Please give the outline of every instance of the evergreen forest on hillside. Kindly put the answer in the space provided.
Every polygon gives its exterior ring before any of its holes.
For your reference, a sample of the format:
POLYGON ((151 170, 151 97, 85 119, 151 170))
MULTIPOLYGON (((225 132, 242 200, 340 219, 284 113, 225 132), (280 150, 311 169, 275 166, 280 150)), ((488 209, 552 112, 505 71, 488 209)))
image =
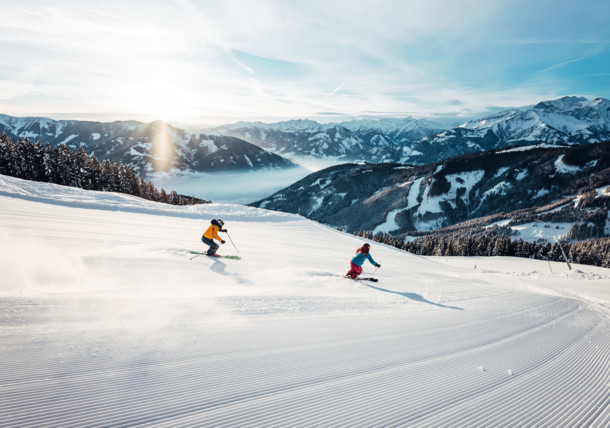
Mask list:
POLYGON ((401 241, 384 234, 374 234, 370 231, 359 231, 356 235, 419 255, 428 256, 500 256, 519 257, 560 262, 567 260, 574 263, 610 268, 610 238, 598 238, 581 241, 560 241, 553 243, 531 242, 520 239, 512 239, 506 235, 506 228, 495 226, 484 233, 466 233, 447 235, 429 235, 410 241, 401 241))
POLYGON ((99 161, 95 155, 90 155, 80 146, 74 153, 64 144, 53 147, 38 140, 33 144, 28 138, 20 138, 14 143, 5 133, 0 138, 0 174, 34 181, 45 182, 91 190, 125 193, 152 201, 176 205, 191 205, 211 202, 191 197, 180 195, 175 191, 168 193, 163 189, 159 190, 150 182, 138 177, 131 166, 107 160, 99 161))

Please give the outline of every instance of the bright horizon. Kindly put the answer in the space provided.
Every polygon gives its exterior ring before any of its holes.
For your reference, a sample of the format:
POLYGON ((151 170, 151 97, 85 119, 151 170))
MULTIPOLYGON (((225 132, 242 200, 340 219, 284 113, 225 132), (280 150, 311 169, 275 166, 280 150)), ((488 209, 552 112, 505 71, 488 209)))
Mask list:
POLYGON ((412 1, 311 1, 300 4, 270 0, 262 2, 232 1, 218 2, 190 0, 139 2, 58 0, 50 2, 5 0, 0 23, 0 113, 16 116, 43 116, 58 119, 167 121, 214 125, 242 120, 278 121, 303 118, 329 123, 363 116, 427 118, 441 120, 473 116, 569 95, 610 98, 610 8, 605 1, 592 0, 578 3, 569 1, 439 1, 424 3, 412 1))

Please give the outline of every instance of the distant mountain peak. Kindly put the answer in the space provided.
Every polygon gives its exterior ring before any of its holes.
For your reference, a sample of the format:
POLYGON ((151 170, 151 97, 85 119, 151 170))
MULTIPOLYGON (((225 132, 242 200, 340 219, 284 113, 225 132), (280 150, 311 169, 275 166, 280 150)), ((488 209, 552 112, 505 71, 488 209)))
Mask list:
POLYGON ((573 110, 583 108, 588 101, 588 99, 584 97, 572 96, 566 96, 561 98, 553 100, 544 101, 540 102, 534 106, 534 109, 545 110, 553 110, 562 112, 573 111, 573 110))

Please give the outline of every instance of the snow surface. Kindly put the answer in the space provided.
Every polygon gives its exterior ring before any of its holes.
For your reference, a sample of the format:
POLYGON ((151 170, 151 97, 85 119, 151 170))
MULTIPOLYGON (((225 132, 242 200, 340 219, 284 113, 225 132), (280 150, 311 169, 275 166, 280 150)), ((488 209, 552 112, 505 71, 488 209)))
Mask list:
POLYGON ((572 223, 547 223, 549 227, 543 224, 535 222, 526 223, 517 225, 510 225, 511 229, 517 232, 515 239, 519 238, 529 242, 538 241, 545 241, 552 244, 556 242, 567 235, 572 226, 572 223))
POLYGON ((205 140, 200 141, 199 146, 203 148, 206 148, 208 153, 214 153, 218 151, 219 149, 215 143, 214 140, 207 139, 205 140))
POLYGON ((395 230, 399 229, 399 225, 396 222, 396 217, 398 213, 404 210, 404 208, 399 208, 401 209, 396 209, 388 212, 385 222, 379 225, 373 230, 373 234, 384 233, 388 234, 395 230))
MULTIPOLYGON (((374 232, 390 232, 399 228, 395 221, 395 217, 400 211, 408 209, 416 208, 412 214, 412 219, 416 230, 421 231, 432 230, 443 226, 443 222, 442 218, 435 218, 429 219, 429 215, 442 213, 441 202, 447 202, 455 208, 455 201, 457 197, 457 193, 461 188, 468 192, 473 188, 475 184, 482 180, 485 172, 482 170, 477 170, 456 174, 450 174, 445 177, 450 184, 450 188, 447 193, 436 196, 429 196, 430 186, 425 187, 422 196, 421 204, 417 199, 421 190, 421 186, 426 177, 422 177, 414 181, 409 190, 407 206, 401 209, 391 211, 386 218, 385 222, 377 227, 374 232)), ((443 166, 438 166, 435 173, 441 170, 443 166)), ((464 203, 468 203, 468 199, 463 199, 464 203)))
POLYGON ((557 171, 557 172, 565 174, 574 173, 580 172, 581 168, 579 168, 581 167, 568 165, 563 162, 563 159, 564 155, 560 155, 554 164, 557 171))
MULTIPOLYGON (((0 426, 378 426, 609 426, 610 417, 610 270, 577 265, 569 272, 565 264, 510 258, 423 258, 372 242, 372 255, 382 266, 376 273, 379 283, 354 282, 341 277, 361 239, 296 216, 235 205, 212 204, 194 207, 170 207, 116 194, 92 192, 0 176, 0 309, 0 403, 0 426), (242 260, 191 258, 190 249, 201 250, 200 234, 214 217, 222 217, 242 260)), ((230 241, 219 252, 237 254, 230 241)))
POLYGON ((509 219, 505 219, 490 224, 484 227, 489 229, 495 225, 502 227, 503 226, 508 226, 515 234, 512 239, 521 239, 530 242, 539 242, 541 241, 553 244, 566 236, 572 226, 572 223, 555 223, 551 222, 547 223, 536 222, 532 222, 515 225, 510 224, 511 220, 509 219))
POLYGON ((516 147, 509 149, 499 151, 496 153, 502 153, 517 152, 526 151, 530 150, 543 148, 544 149, 551 149, 565 147, 563 146, 556 145, 550 144, 535 144, 537 145, 522 146, 516 147))

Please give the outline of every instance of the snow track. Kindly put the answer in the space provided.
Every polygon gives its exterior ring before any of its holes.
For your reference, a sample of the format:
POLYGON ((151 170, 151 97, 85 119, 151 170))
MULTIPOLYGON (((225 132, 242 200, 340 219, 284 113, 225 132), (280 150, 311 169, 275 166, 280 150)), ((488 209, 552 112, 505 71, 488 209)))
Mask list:
POLYGON ((289 426, 382 426, 393 425, 420 426, 601 426, 608 415, 608 386, 610 334, 608 320, 577 302, 545 295, 531 308, 519 314, 492 314, 460 324, 457 316, 449 329, 425 315, 423 319, 432 326, 422 332, 412 324, 422 323, 422 314, 368 319, 308 320, 285 322, 280 326, 273 322, 244 326, 238 331, 231 330, 177 338, 172 327, 157 333, 136 350, 120 346, 121 353, 92 358, 92 350, 117 347, 117 340, 111 337, 81 345, 80 357, 63 358, 61 334, 55 344, 37 342, 21 345, 11 360, 16 362, 18 353, 36 357, 3 371, 0 392, 4 410, 0 418, 2 426, 132 426, 142 424, 165 426, 235 426, 242 425, 289 426), (495 321, 508 326, 502 330, 488 328, 495 321), (81 359, 89 360, 89 368, 75 363, 81 359), (324 332, 320 341, 309 332, 324 332))
POLYGON ((193 219, 192 209, 183 219, 178 213, 153 215, 154 207, 145 207, 148 214, 77 208, 0 196, 0 234, 4 247, 0 303, 0 426, 20 427, 149 426, 186 427, 198 426, 359 427, 384 426, 463 427, 601 427, 610 426, 610 318, 599 306, 607 303, 608 272, 580 266, 582 275, 549 277, 547 262, 465 259, 469 268, 439 264, 435 258, 420 258, 373 243, 373 255, 383 264, 377 285, 346 281, 340 277, 360 240, 304 220, 287 217, 268 222, 269 213, 233 221, 227 225, 240 250, 241 261, 189 260, 188 250, 197 244, 204 223, 193 219))

